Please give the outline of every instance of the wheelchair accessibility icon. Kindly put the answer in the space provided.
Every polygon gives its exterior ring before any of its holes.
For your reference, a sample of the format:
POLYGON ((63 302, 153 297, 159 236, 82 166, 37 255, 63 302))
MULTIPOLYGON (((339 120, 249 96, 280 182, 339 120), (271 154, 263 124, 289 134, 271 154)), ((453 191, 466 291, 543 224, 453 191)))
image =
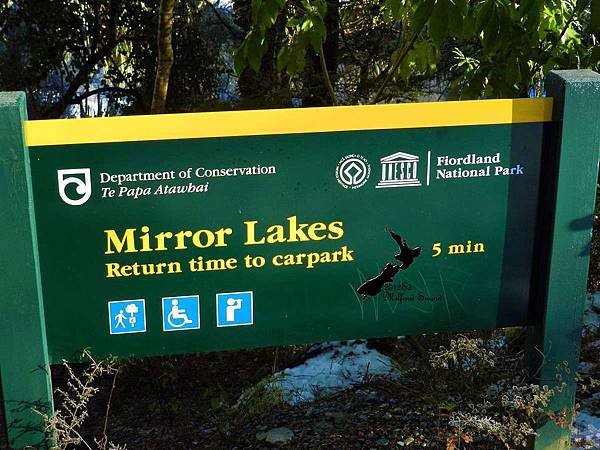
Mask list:
POLYGON ((194 329, 200 329, 199 296, 181 296, 179 297, 166 297, 162 299, 163 305, 163 331, 172 331, 194 329))

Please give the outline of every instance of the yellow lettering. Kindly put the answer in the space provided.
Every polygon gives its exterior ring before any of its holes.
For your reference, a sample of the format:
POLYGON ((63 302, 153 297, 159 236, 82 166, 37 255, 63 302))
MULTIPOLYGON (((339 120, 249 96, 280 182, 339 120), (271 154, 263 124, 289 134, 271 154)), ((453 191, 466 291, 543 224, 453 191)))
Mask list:
POLYGON ((121 240, 114 230, 104 230, 107 238, 107 244, 105 254, 109 254, 118 253, 122 253, 125 246, 124 252, 127 253, 137 252, 135 244, 134 234, 136 230, 135 228, 130 228, 125 231, 121 240))
POLYGON ((319 241, 325 239, 327 235, 318 235, 317 232, 320 231, 324 231, 327 229, 327 225, 324 223, 317 223, 319 222, 311 224, 308 228, 307 233, 307 234, 310 239, 315 241, 319 241))
POLYGON ((246 240, 244 244, 245 245, 251 245, 264 244, 265 242, 265 237, 261 238, 258 242, 255 238, 255 226, 257 223, 257 221, 247 221, 243 223, 246 225, 246 240))
POLYGON ((106 266, 107 273, 106 277, 109 278, 115 277, 119 277, 121 276, 119 270, 120 264, 116 263, 108 263, 104 265, 106 266))
POLYGON ((195 246, 199 248, 205 248, 209 247, 213 244, 215 239, 214 235, 211 231, 207 230, 200 230, 193 234, 192 240, 195 246), (205 235, 206 239, 206 243, 202 243, 201 236, 205 235))
POLYGON ((165 244, 165 239, 169 239, 173 237, 173 233, 169 232, 161 232, 156 235, 156 247, 154 250, 158 251, 162 251, 167 250, 167 248, 165 244))
POLYGON ((234 231, 230 228, 221 228, 215 232, 216 238, 216 242, 215 247, 223 247, 227 246, 226 242, 225 241, 225 236, 231 235, 234 231))
POLYGON ((273 225, 266 229, 269 234, 267 237, 267 243, 282 243, 286 242, 285 232, 283 226, 279 225, 273 225))
POLYGON ((328 227, 329 232, 328 237, 329 239, 334 240, 342 238, 344 234, 343 226, 343 222, 341 221, 334 221, 329 224, 328 227))
POLYGON ((185 243, 185 238, 190 238, 194 234, 190 231, 181 231, 175 234, 177 244, 176 245, 174 249, 176 250, 180 250, 187 249, 187 247, 185 243))

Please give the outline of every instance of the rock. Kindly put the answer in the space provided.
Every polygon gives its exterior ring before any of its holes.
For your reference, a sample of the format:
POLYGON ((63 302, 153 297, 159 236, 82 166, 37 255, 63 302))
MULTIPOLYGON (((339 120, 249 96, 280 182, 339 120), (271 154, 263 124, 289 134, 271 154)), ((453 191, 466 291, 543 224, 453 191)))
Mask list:
POLYGON ((378 446, 382 446, 383 447, 388 445, 390 440, 384 437, 377 440, 376 443, 378 446))
POLYGON ((255 434, 257 440, 265 440, 266 436, 266 433, 264 432, 259 432, 255 434))
POLYGON ((270 443, 273 444, 287 443, 292 439, 294 435, 293 431, 289 429, 284 427, 275 428, 268 431, 265 436, 265 440, 270 443))
POLYGON ((391 413, 387 412, 383 415, 383 419, 388 420, 392 419, 392 417, 393 417, 391 413))

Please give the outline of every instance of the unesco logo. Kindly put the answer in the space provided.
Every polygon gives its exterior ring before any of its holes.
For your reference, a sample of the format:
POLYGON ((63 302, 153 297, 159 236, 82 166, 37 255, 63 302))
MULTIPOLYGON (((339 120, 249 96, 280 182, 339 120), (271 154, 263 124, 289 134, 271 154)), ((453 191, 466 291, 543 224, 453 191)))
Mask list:
POLYGON ((356 154, 351 154, 343 157, 339 162, 336 169, 336 179, 341 186, 348 189, 356 189, 361 187, 368 181, 371 171, 368 161, 363 156, 356 154))
POLYGON ((66 169, 57 171, 58 181, 58 188, 59 194, 62 200, 69 205, 78 206, 87 202, 91 195, 91 174, 89 168, 83 168, 81 169, 66 169), (67 191, 67 187, 72 185, 68 194, 67 191), (74 193, 77 197, 73 198, 74 193), (75 192, 73 193, 73 186, 75 192))

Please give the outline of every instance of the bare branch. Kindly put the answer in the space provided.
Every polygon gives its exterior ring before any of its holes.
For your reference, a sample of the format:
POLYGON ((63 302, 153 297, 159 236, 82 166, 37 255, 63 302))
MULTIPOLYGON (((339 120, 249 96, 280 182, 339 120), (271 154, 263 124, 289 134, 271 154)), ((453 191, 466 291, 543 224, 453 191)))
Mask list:
POLYGON ((337 105, 337 102, 334 89, 331 81, 326 63, 324 55, 323 43, 321 41, 319 55, 320 64, 323 74, 325 81, 326 86, 332 101, 332 105, 335 106, 337 105))
POLYGON ((136 90, 111 86, 106 87, 98 88, 81 94, 73 98, 69 104, 78 104, 83 100, 91 96, 104 93, 117 93, 123 95, 130 95, 139 98, 140 94, 136 90))
POLYGON ((242 29, 233 23, 226 20, 222 15, 218 9, 211 0, 203 0, 211 9, 219 21, 231 34, 235 39, 240 39, 245 35, 242 29))

